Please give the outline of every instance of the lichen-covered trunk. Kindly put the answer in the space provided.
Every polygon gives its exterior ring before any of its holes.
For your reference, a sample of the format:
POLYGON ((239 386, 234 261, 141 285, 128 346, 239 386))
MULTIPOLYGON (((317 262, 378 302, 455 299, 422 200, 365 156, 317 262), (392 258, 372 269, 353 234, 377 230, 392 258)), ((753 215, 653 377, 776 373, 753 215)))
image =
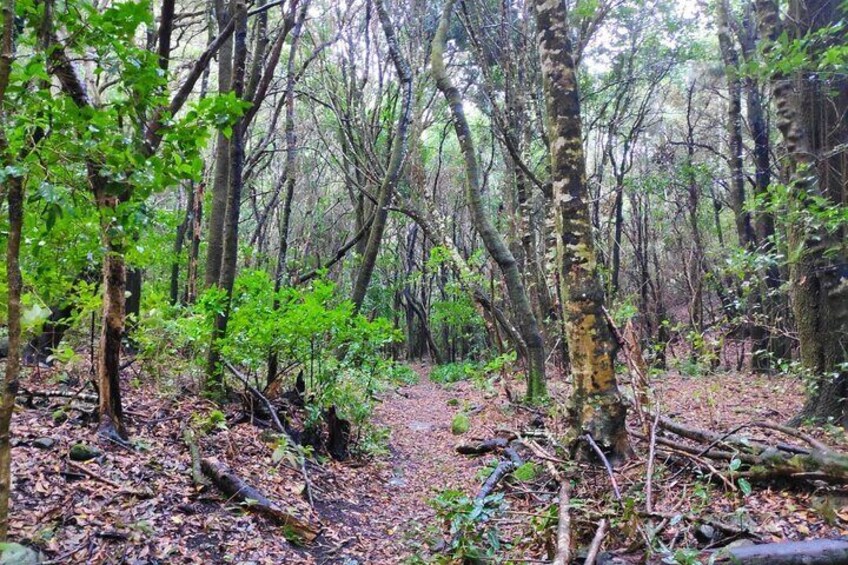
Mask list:
MULTIPOLYGON (((802 363, 815 379, 809 398, 798 419, 810 418, 848 424, 848 369, 848 264, 844 238, 819 228, 808 228, 801 221, 792 223, 789 232, 791 297, 797 326, 802 363)), ((826 128, 821 121, 825 116, 812 106, 842 106, 843 111, 848 108, 844 94, 837 88, 833 97, 824 88, 815 92, 808 88, 808 81, 817 81, 818 77, 806 77, 802 80, 776 72, 771 79, 776 111, 776 124, 782 135, 791 184, 789 208, 791 214, 806 215, 811 196, 828 199, 835 204, 844 204, 841 180, 847 174, 843 148, 841 166, 832 172, 830 160, 835 146, 839 146, 839 135, 845 135, 844 124, 831 124, 836 129, 826 128)), ((780 37, 783 28, 776 3, 772 0, 758 0, 756 5, 763 37, 773 41, 780 37)), ((824 18, 801 32, 812 31, 830 18, 844 17, 844 13, 834 2, 829 5, 830 13, 824 11, 826 2, 812 0, 803 6, 818 18, 824 18)), ((845 76, 829 78, 835 85, 846 84, 845 76)))
POLYGON ((572 424, 576 434, 590 434, 613 461, 621 461, 630 455, 630 447, 625 426, 626 406, 619 392, 614 367, 615 343, 604 315, 604 292, 597 273, 597 264, 587 197, 578 86, 569 33, 565 4, 556 0, 534 0, 533 5, 537 29, 537 42, 541 63, 552 167, 553 204, 557 235, 557 265, 560 278, 565 335, 569 347, 574 387, 570 409, 572 424))
POLYGON ((357 311, 361 308, 373 273, 388 218, 388 209, 401 175, 402 166, 407 152, 409 128, 411 121, 412 89, 412 73, 408 63, 404 58, 400 50, 393 26, 382 0, 375 0, 378 15, 386 40, 390 56, 400 83, 401 99, 401 107, 396 130, 392 139, 390 159, 377 197, 376 208, 368 239, 363 254, 362 262, 354 284, 352 299, 357 311))
POLYGON ((450 17, 454 4, 453 0, 448 0, 444 8, 431 51, 431 68, 435 82, 449 104, 454 127, 465 162, 466 180, 466 193, 473 221, 487 250, 501 270, 518 327, 527 349, 527 398, 532 401, 540 400, 546 396, 544 342, 524 286, 517 262, 490 218, 482 198, 480 172, 473 140, 464 112, 462 97, 459 91, 450 81, 445 67, 443 54, 450 17))

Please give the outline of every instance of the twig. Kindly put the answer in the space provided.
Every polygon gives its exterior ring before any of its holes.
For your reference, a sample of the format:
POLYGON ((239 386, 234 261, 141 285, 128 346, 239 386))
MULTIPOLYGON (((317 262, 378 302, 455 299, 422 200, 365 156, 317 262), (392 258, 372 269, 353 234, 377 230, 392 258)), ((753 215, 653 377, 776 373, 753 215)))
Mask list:
POLYGON ((594 565, 600 550, 601 545, 605 536, 607 528, 607 523, 606 519, 601 519, 598 524, 598 526, 583 565, 594 565))
POLYGON ((646 474, 646 485, 645 489, 646 501, 646 511, 650 513, 652 509, 652 493, 653 481, 654 465, 656 442, 656 431, 659 415, 658 411, 651 426, 650 430, 649 453, 646 474))
POLYGON ((555 557, 553 561, 553 565, 568 565, 571 561, 571 523, 569 510, 570 504, 570 493, 571 487, 570 482, 567 478, 562 481, 559 496, 559 504, 558 515, 559 521, 557 529, 557 548, 555 557))
POLYGON ((589 444, 602 461, 608 474, 616 497, 619 503, 621 503, 622 498, 611 464, 600 448, 594 440, 591 435, 587 433, 583 437, 589 444))

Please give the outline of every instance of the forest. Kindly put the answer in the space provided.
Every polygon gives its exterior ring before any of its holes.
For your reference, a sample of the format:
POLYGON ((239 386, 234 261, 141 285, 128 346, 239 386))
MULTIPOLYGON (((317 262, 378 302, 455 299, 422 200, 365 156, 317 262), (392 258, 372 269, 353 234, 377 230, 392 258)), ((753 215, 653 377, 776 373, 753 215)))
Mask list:
POLYGON ((73 564, 665 564, 826 565, 848 561, 848 0, 0 0, 0 368, 0 565, 73 564))

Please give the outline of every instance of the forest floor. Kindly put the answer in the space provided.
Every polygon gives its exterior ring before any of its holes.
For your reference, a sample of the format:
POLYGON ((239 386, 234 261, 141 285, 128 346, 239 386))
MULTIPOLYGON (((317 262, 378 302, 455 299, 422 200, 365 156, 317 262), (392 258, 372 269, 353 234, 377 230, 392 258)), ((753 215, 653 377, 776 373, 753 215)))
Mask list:
MULTIPOLYGON (((52 563, 337 563, 347 565, 411 562, 419 557, 427 560, 443 533, 430 502, 443 489, 455 489, 474 497, 496 456, 467 457, 455 453, 456 443, 492 438, 501 430, 522 430, 535 415, 532 411, 509 402, 504 387, 520 390, 521 384, 511 379, 486 392, 465 381, 442 387, 429 380, 426 366, 418 366, 419 383, 384 390, 373 421, 387 433, 384 454, 340 463, 326 459, 308 467, 315 503, 312 509, 305 500, 302 474, 282 461, 274 462, 275 447, 258 426, 236 422, 240 407, 227 408, 228 424, 209 418, 216 406, 179 387, 164 391, 137 378, 127 379, 125 401, 133 447, 127 449, 100 438, 84 414, 92 408, 83 394, 75 399, 26 397, 14 416, 12 539, 36 547, 52 563), (319 537, 303 549, 288 542, 282 530, 210 487, 198 488, 192 483, 189 452, 182 439, 185 425, 203 423, 212 429, 199 442, 204 456, 215 456, 272 499, 321 528, 319 537), (67 452, 77 442, 98 448, 98 454, 88 462, 70 462, 67 452), (469 415, 470 429, 460 437, 451 433, 451 422, 460 411, 469 415)), ((668 473, 656 481, 656 512, 709 515, 734 523, 756 541, 769 541, 848 535, 848 491, 828 486, 756 485, 750 495, 707 483, 690 473, 668 473)), ((666 413, 691 424, 723 431, 755 418, 783 422, 798 410, 804 394, 796 379, 732 374, 695 377, 668 375, 654 383, 666 413)), ((556 487, 540 460, 538 476, 529 482, 509 481, 503 488, 509 508, 493 520, 511 563, 546 562, 553 541, 556 487)), ((591 535, 602 505, 615 509, 604 470, 585 469, 576 495, 589 510, 575 519, 575 533, 582 539, 591 535)), ((673 520, 657 535, 671 548, 697 542, 697 524, 673 520)), ((615 473, 624 495, 638 497, 645 474, 638 458, 615 473)), ((41 371, 26 380, 28 390, 79 390, 58 382, 62 371, 41 371)), ((845 451, 846 438, 834 429, 818 436, 845 451)), ((553 437, 561 433, 556 410, 544 418, 553 437)), ((609 538, 610 547, 621 547, 627 527, 609 538)), ((560 401, 567 391, 555 378, 551 388, 560 401)))

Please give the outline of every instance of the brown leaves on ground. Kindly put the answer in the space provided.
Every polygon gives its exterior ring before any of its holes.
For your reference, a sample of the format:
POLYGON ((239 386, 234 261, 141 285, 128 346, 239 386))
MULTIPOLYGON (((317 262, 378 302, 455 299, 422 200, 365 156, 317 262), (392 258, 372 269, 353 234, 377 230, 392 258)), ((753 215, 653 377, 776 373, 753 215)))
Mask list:
MULTIPOLYGON (((389 429, 388 455, 339 463, 327 460, 308 466, 317 506, 312 510, 305 499, 302 473, 273 455, 275 448, 259 428, 247 423, 213 427, 199 442, 204 455, 217 457, 272 500, 322 527, 322 534, 309 548, 300 548, 287 541, 284 531, 209 488, 199 490, 192 484, 189 455, 181 433, 196 415, 208 415, 218 407, 188 391, 166 394, 151 386, 125 387, 125 401, 133 447, 128 449, 98 437, 86 414, 94 406, 69 398, 33 399, 29 406, 19 406, 14 419, 12 539, 36 546, 54 563, 397 563, 411 557, 432 555, 432 544, 442 533, 429 502, 441 489, 456 489, 474 496, 495 456, 468 457, 455 454, 455 444, 528 428, 533 412, 509 403, 501 391, 483 392, 466 381, 445 388, 426 379, 426 367, 419 367, 420 383, 385 392, 375 415, 375 424, 389 429), (99 447, 101 455, 87 462, 69 464, 66 453, 77 442, 99 447), (470 430, 461 437, 451 434, 451 422, 459 412, 469 414, 470 430), (55 413, 62 408, 68 420, 55 413)), ((641 518, 631 512, 628 520, 612 497, 609 479, 604 469, 582 465, 575 471, 581 476, 573 494, 575 539, 589 541, 600 517, 612 518, 614 526, 604 547, 617 548, 638 539, 647 519, 662 527, 657 538, 669 547, 704 546, 737 536, 723 532, 723 540, 703 540, 703 520, 728 524, 763 541, 848 535, 848 491, 831 486, 756 485, 750 495, 681 471, 678 464, 659 460, 653 486, 657 517, 641 518)), ((800 408, 803 390, 795 379, 731 374, 688 378, 670 374, 654 382, 665 413, 689 424, 725 431, 753 419, 783 422, 800 408)), ((509 504, 493 521, 503 543, 502 554, 514 560, 547 560, 553 543, 556 490, 549 464, 539 453, 522 446, 521 455, 536 464, 538 476, 524 483, 511 478, 499 487, 509 504)), ((647 445, 636 442, 637 457, 615 473, 624 498, 643 504, 647 445)), ((561 409, 553 408, 545 423, 551 436, 560 438, 565 432, 561 409)), ((29 389, 57 389, 46 374, 29 378, 29 389)), ((567 391, 558 378, 552 387, 560 405, 567 391)), ((830 444, 846 442, 819 429, 817 436, 830 444)), ((755 429, 751 437, 769 440, 769 433, 755 429)), ((547 455, 563 456, 546 444, 547 455)), ((510 388, 519 389, 518 381, 509 381, 510 388)))

